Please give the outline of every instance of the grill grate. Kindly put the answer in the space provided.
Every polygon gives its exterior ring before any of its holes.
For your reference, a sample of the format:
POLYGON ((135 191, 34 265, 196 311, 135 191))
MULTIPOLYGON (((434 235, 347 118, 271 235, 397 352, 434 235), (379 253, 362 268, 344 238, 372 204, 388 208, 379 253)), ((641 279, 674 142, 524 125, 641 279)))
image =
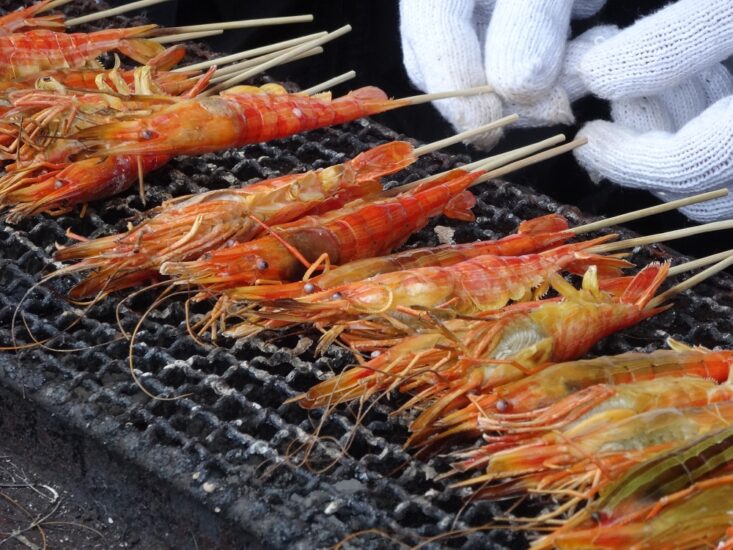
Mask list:
MULTIPOLYGON (((435 473, 446 470, 443 459, 416 460, 400 448, 407 435, 405 423, 389 418, 390 403, 378 404, 366 415, 360 428, 354 428, 353 409, 339 409, 325 423, 322 432, 343 444, 352 436, 349 455, 341 457, 337 445, 324 442, 314 447, 309 460, 313 469, 334 463, 326 473, 288 466, 288 455, 312 432, 319 415, 282 402, 349 364, 349 354, 335 348, 314 359, 311 333, 267 340, 270 335, 237 342, 225 341, 221 347, 197 344, 186 333, 183 301, 175 298, 154 309, 142 324, 133 349, 135 367, 145 387, 152 393, 186 397, 172 401, 150 401, 131 380, 127 362, 128 342, 119 339, 115 316, 116 298, 101 302, 68 331, 82 310, 62 299, 74 280, 55 279, 31 292, 22 305, 23 316, 36 339, 55 337, 53 347, 83 351, 60 354, 42 348, 0 354, 0 383, 24 395, 132 463, 136 463, 273 547, 320 547, 333 544, 355 531, 378 527, 409 543, 454 528, 479 526, 501 512, 499 504, 482 502, 469 505, 453 524, 464 503, 464 493, 447 490, 444 482, 434 481, 435 473)), ((362 121, 270 143, 194 158, 180 158, 146 179, 148 208, 174 196, 244 184, 254 180, 339 163, 376 144, 401 137, 372 121, 362 121)), ((56 242, 64 242, 67 229, 91 237, 119 231, 144 208, 133 189, 126 194, 91 207, 83 219, 74 214, 54 219, 45 216, 0 228, 0 345, 11 344, 10 324, 18 302, 47 269, 56 242)), ((666 335, 703 345, 733 347, 733 281, 726 275, 681 296, 673 310, 600 344, 594 353, 618 353, 632 349, 649 350, 661 346, 666 335)), ((406 246, 437 245, 434 224, 455 227, 456 242, 495 238, 511 232, 521 220, 552 212, 562 213, 575 223, 585 222, 577 210, 506 182, 479 186, 476 224, 460 224, 443 218, 413 237, 406 246)), ((525 539, 521 535, 501 530, 464 536, 447 543, 461 548, 514 547, 525 539)), ((455 166, 467 158, 435 154, 422 159, 394 179, 401 184, 455 166)), ((130 332, 157 295, 150 291, 130 299, 121 308, 122 326, 130 332)), ((633 256, 639 262, 671 257, 668 249, 656 247, 633 256)), ((20 322, 16 332, 18 344, 30 341, 20 322)), ((372 537, 367 539, 375 547, 384 547, 385 541, 372 537)), ((128 25, 130 20, 119 18, 116 23, 128 25)))

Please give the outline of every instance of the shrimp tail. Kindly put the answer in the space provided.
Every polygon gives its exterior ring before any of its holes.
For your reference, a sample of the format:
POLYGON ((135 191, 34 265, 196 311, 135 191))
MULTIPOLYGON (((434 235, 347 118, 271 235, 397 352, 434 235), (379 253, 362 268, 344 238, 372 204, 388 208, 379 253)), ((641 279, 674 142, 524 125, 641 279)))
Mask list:
POLYGON ((154 69, 161 71, 168 71, 177 65, 186 55, 185 45, 178 44, 164 50, 149 60, 147 64, 154 69))
POLYGON ((518 228, 518 233, 529 234, 552 233, 568 230, 568 222, 564 217, 557 214, 549 214, 547 215, 527 220, 521 222, 518 228))
POLYGON ((634 304, 640 308, 644 308, 649 302, 667 277, 670 266, 668 262, 663 263, 652 263, 647 266, 634 277, 619 299, 620 303, 634 304))
POLYGON ((146 64, 152 59, 164 52, 164 47, 160 44, 154 41, 140 38, 126 40, 120 43, 118 47, 118 51, 140 64, 146 64))
POLYGON ((570 263, 567 267, 568 271, 578 275, 583 275, 592 264, 597 267, 599 277, 604 278, 617 277, 621 275, 622 270, 630 268, 634 266, 634 264, 624 259, 613 256, 606 256, 599 254, 578 254, 578 259, 570 263))
POLYGON ((393 141, 370 149, 360 154, 348 162, 354 169, 360 179, 374 179, 386 175, 394 173, 414 163, 416 159, 413 146, 409 143, 404 141, 393 141))
POLYGON ((476 197, 469 191, 463 191, 449 200, 444 209, 443 213, 446 217, 460 221, 471 222, 475 221, 475 215, 471 210, 476 204, 476 197))

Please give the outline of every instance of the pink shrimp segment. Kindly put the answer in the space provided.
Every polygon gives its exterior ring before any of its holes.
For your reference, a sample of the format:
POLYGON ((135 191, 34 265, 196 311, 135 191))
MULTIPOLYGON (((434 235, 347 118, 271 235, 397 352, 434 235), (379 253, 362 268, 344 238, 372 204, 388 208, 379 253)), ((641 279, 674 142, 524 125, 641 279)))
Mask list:
POLYGON ((192 284, 203 285, 214 291, 244 284, 254 284, 261 280, 284 281, 299 279, 307 267, 292 253, 295 249, 306 262, 315 262, 327 257, 333 263, 340 264, 357 259, 381 255, 401 245, 415 231, 425 226, 431 217, 444 213, 465 218, 470 212, 472 195, 465 190, 482 173, 457 170, 393 198, 354 201, 342 209, 322 216, 309 216, 290 223, 272 228, 273 234, 226 249, 217 250, 194 262, 170 262, 162 265, 161 272, 192 284))
POLYGON ((391 100, 378 88, 364 87, 332 101, 328 95, 307 96, 287 93, 281 86, 267 85, 260 88, 245 86, 233 88, 216 96, 196 99, 170 107, 152 116, 132 121, 113 123, 83 130, 74 137, 88 142, 91 149, 98 154, 103 152, 119 154, 183 154, 196 155, 286 137, 297 133, 342 123, 403 106, 409 103, 402 100, 391 100))
POLYGON ((290 175, 260 182, 240 189, 216 191, 174 199, 163 204, 145 221, 127 232, 73 245, 58 252, 56 256, 59 260, 82 259, 76 270, 91 269, 96 271, 73 292, 97 292, 103 287, 116 290, 141 280, 142 273, 147 273, 147 279, 154 278, 160 266, 165 262, 194 259, 209 251, 246 242, 263 231, 260 221, 276 224, 299 218, 327 197, 336 196, 353 198, 382 190, 380 183, 374 177, 400 169, 414 161, 413 147, 407 142, 392 142, 374 148, 341 165, 307 173, 290 175), (136 278, 127 277, 132 272, 137 272, 136 278))
POLYGON ((156 29, 155 24, 135 28, 105 30, 87 34, 81 33, 58 33, 46 30, 36 30, 23 33, 0 36, 0 79, 11 80, 21 78, 50 69, 73 68, 81 68, 93 62, 96 57, 108 51, 118 51, 143 64, 162 52, 164 48, 159 43, 137 37, 156 29))

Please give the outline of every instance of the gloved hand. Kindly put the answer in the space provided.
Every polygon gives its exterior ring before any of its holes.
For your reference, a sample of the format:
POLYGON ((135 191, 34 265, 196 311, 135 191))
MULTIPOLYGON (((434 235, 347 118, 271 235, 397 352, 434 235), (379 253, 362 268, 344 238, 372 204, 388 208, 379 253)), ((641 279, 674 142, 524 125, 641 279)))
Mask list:
MULTIPOLYGON (((727 185, 733 191, 733 76, 721 62, 733 54, 733 5, 730 0, 679 0, 587 50, 571 64, 579 88, 584 84, 592 94, 611 100, 613 122, 599 120, 588 123, 578 135, 588 138, 588 144, 574 151, 576 158, 594 179, 606 178, 621 185, 649 190, 664 200, 671 200, 727 185)), ((733 196, 681 209, 686 215, 698 221, 708 221, 733 216, 733 196)))
MULTIPOLYGON (((559 123, 571 123, 573 119, 566 87, 558 82, 562 74, 571 17, 590 17, 603 6, 606 0, 400 0, 400 24, 404 61, 409 77, 418 88, 429 93, 491 84, 497 93, 436 102, 436 108, 459 132, 486 123, 512 112, 520 114, 525 125, 549 125, 559 123)), ((499 130, 483 137, 477 146, 489 149, 501 137, 499 130)))

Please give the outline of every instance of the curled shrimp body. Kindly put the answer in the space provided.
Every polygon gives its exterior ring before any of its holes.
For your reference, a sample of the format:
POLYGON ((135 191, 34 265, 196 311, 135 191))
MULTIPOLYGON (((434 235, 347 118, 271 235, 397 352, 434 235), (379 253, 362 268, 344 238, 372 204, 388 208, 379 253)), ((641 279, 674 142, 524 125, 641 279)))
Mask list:
POLYGON ((358 200, 335 212, 319 216, 308 216, 293 222, 271 228, 272 233, 249 242, 213 251, 197 261, 187 262, 166 262, 160 268, 161 273, 189 283, 206 286, 215 291, 225 288, 263 281, 286 281, 299 279, 311 262, 318 263, 324 259, 340 264, 356 259, 384 254, 399 246, 415 231, 425 226, 431 217, 444 213, 466 219, 475 200, 466 189, 481 173, 456 170, 446 175, 395 197, 358 200))
POLYGON ((198 258, 206 252, 250 240, 263 230, 259 221, 278 224, 298 218, 320 204, 326 197, 341 196, 356 197, 381 190, 378 180, 373 179, 391 171, 396 171, 413 161, 412 146, 405 142, 392 142, 374 148, 341 165, 302 174, 295 174, 264 181, 238 189, 219 190, 170 200, 154 211, 149 218, 123 234, 109 236, 73 245, 58 252, 56 258, 62 260, 83 260, 76 269, 93 269, 94 273, 73 292, 97 292, 101 287, 119 289, 125 284, 140 280, 141 272, 147 272, 147 278, 154 278, 159 268, 164 262, 181 261, 198 258), (139 275, 134 279, 128 279, 129 273, 134 271, 139 275))
POLYGON ((23 33, 0 36, 0 79, 9 80, 21 78, 50 69, 79 68, 96 64, 95 58, 106 52, 117 51, 143 64, 162 52, 165 48, 156 42, 140 38, 156 28, 156 24, 132 28, 104 30, 87 34, 83 33, 58 33, 46 30, 35 30, 23 33))
POLYGON ((215 96, 194 99, 168 108, 151 116, 132 121, 118 122, 82 130, 75 137, 86 142, 94 154, 106 153, 119 154, 183 154, 196 155, 289 136, 305 131, 343 123, 409 104, 401 100, 389 100, 380 89, 372 87, 361 88, 333 101, 327 93, 313 96, 286 93, 285 89, 275 84, 268 84, 262 87, 239 86, 215 96))

